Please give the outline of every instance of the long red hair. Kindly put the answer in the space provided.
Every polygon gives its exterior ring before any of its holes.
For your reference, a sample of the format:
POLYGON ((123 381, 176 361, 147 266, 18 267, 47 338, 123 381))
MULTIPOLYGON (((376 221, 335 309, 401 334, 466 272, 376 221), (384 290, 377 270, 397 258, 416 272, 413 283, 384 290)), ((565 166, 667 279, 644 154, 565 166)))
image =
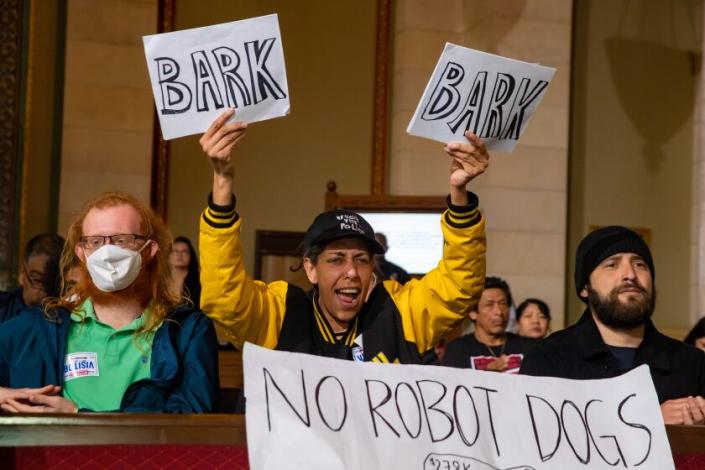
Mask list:
POLYGON ((59 298, 51 299, 45 307, 48 314, 58 306, 73 311, 88 298, 91 281, 82 263, 74 251, 83 233, 82 228, 85 217, 93 209, 104 209, 124 205, 132 206, 140 216, 140 228, 143 235, 157 243, 159 248, 156 254, 143 268, 148 279, 151 295, 150 303, 151 315, 146 319, 140 332, 148 332, 156 330, 172 308, 180 303, 181 297, 170 291, 170 269, 168 258, 172 245, 172 236, 161 219, 151 208, 135 197, 125 192, 108 192, 88 202, 77 217, 70 225, 60 263, 61 272, 66 273, 74 266, 82 266, 83 279, 67 291, 62 284, 62 292, 59 298))

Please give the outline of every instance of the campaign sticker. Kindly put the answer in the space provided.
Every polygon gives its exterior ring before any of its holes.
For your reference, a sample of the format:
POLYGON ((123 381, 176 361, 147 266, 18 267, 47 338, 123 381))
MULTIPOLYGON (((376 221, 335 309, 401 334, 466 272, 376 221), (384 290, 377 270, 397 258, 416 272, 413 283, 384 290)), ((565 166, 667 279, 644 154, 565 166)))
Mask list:
POLYGON ((99 370, 97 357, 97 353, 93 352, 77 352, 68 354, 65 357, 64 370, 64 381, 66 382, 80 377, 99 376, 99 370))
POLYGON ((364 350, 362 346, 356 346, 352 348, 352 352, 353 360, 356 362, 364 362, 364 350))

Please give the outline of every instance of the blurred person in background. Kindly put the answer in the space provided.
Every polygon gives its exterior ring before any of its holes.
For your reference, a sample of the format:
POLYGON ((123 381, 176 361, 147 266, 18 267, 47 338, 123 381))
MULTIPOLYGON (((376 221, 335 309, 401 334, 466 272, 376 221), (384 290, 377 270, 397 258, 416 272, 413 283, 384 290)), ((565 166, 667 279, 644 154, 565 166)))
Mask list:
POLYGON ((175 238, 168 260, 171 270, 171 287, 173 292, 186 298, 190 299, 195 307, 199 307, 201 288, 199 274, 200 270, 197 255, 190 240, 186 237, 180 236, 175 238))
POLYGON ((694 326, 689 333, 685 339, 684 342, 705 351, 705 317, 699 320, 694 326))
POLYGON ((42 304, 44 300, 50 297, 56 297, 59 293, 61 279, 59 265, 61 255, 64 245, 64 239, 56 234, 45 233, 34 236, 27 244, 25 248, 23 260, 20 266, 18 278, 19 287, 12 291, 0 293, 0 324, 14 317, 27 307, 38 306, 42 304))
POLYGON ((506 331, 512 302, 511 292, 508 283, 499 277, 488 276, 485 280, 485 284, 480 299, 475 308, 470 311, 469 316, 476 326, 474 332, 452 341, 447 345, 441 364, 445 366, 510 373, 518 373, 525 353, 535 341, 506 331))
POLYGON ((543 301, 535 298, 528 298, 521 303, 517 308, 516 313, 518 332, 520 336, 537 339, 542 339, 549 333, 551 317, 549 306, 543 301))
MULTIPOLYGON (((401 284, 404 284, 410 280, 409 273, 400 266, 387 260, 385 254, 375 255, 375 258, 377 270, 381 276, 382 280, 395 280, 401 284)), ((385 234, 380 232, 375 232, 375 238, 383 248, 385 253, 387 252, 389 248, 387 238, 385 234)))

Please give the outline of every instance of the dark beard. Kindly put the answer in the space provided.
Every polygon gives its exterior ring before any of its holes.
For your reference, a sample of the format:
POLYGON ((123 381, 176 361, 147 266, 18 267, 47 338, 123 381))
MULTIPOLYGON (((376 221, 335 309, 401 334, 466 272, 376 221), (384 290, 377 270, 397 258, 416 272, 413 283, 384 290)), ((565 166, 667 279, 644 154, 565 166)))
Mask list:
POLYGON ((655 292, 650 293, 642 286, 635 282, 626 282, 610 291, 607 297, 603 298, 589 285, 587 286, 588 294, 588 303, 592 310, 603 324, 617 329, 630 329, 644 324, 652 315, 655 305, 655 292), (640 290, 643 294, 640 299, 634 299, 624 303, 619 300, 619 291, 626 287, 635 288, 640 290))

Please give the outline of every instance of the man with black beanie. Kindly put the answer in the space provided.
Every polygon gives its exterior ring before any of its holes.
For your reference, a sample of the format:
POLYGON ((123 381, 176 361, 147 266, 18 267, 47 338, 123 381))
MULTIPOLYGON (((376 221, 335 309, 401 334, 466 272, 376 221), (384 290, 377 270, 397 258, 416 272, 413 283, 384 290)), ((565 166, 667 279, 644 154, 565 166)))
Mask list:
POLYGON ((540 343, 524 357, 520 373, 530 375, 559 377, 573 379, 597 379, 617 376, 643 364, 648 365, 659 399, 665 424, 705 424, 705 353, 659 333, 650 320, 655 304, 655 268, 649 248, 638 234, 622 226, 610 226, 591 232, 579 244, 576 255, 575 283, 577 295, 588 307, 575 325, 553 334, 540 343))

